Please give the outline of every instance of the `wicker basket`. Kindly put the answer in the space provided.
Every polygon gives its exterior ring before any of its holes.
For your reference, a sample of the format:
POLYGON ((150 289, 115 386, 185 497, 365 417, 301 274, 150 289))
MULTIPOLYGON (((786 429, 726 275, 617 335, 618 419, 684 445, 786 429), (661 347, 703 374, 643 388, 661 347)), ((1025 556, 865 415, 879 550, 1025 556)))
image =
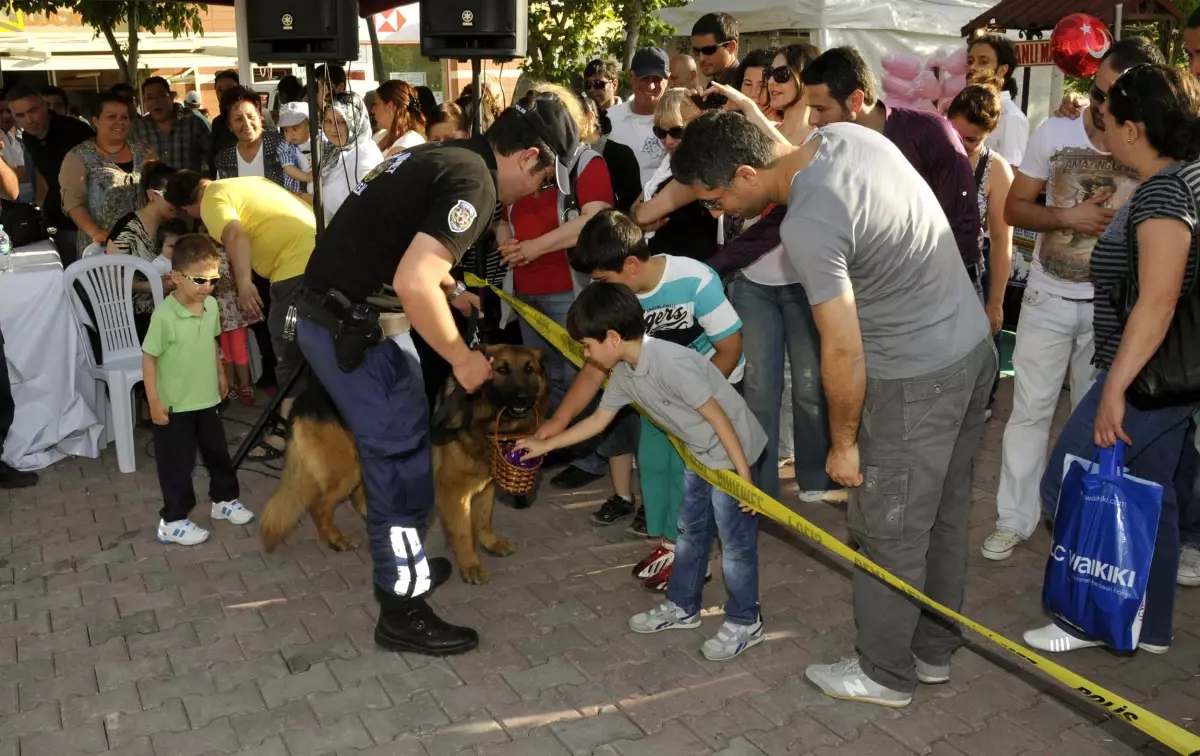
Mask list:
MULTIPOLYGON (((497 416, 491 442, 492 446, 491 465, 493 479, 499 488, 512 495, 525 495, 535 488, 542 461, 540 457, 534 467, 523 467, 512 463, 505 456, 517 440, 528 435, 500 436, 499 427, 504 412, 503 408, 497 416)), ((535 415, 535 428, 537 424, 535 415)))

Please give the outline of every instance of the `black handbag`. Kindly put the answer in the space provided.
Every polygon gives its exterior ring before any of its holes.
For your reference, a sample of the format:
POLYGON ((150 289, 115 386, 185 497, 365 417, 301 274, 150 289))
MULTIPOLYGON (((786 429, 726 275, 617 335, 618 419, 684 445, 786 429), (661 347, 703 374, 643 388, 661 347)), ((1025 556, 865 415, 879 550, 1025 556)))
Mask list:
POLYGON ((33 204, 6 200, 0 200, 0 223, 9 237, 14 249, 45 240, 50 238, 41 210, 33 204))
MULTIPOLYGON (((1193 230, 1188 266, 1194 270, 1192 280, 1177 302, 1173 316, 1164 339, 1126 391, 1126 398, 1136 409, 1145 410, 1200 403, 1200 293, 1196 279, 1200 277, 1200 228, 1193 230)), ((1133 214, 1131 206, 1126 222, 1127 244, 1127 278, 1123 285, 1114 288, 1112 298, 1124 328, 1138 297, 1138 262, 1133 214)), ((1174 173, 1171 177, 1182 186, 1189 197, 1194 214, 1200 208, 1190 185, 1174 173)))

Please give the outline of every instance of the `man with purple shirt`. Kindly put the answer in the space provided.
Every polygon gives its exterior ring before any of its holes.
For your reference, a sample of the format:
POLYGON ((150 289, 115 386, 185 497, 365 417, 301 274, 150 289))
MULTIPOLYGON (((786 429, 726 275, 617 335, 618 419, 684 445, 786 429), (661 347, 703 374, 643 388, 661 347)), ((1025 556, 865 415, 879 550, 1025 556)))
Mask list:
POLYGON ((861 55, 853 47, 840 47, 828 50, 803 70, 802 77, 812 125, 819 127, 838 122, 854 122, 881 133, 896 145, 933 191, 949 221, 960 253, 972 282, 979 291, 983 262, 978 245, 980 223, 973 173, 968 157, 959 137, 946 119, 937 114, 887 106, 877 98, 873 74, 861 55))

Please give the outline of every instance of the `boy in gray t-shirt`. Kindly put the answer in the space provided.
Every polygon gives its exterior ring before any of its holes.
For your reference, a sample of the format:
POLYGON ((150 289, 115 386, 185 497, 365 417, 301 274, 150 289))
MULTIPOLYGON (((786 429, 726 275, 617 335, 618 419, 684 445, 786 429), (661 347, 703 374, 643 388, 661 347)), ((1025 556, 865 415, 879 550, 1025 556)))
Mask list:
MULTIPOLYGON (((707 358, 692 349, 646 336, 643 310, 637 296, 625 285, 595 282, 582 291, 568 313, 567 325, 572 337, 582 342, 589 360, 612 372, 597 411, 565 432, 545 440, 526 438, 516 444, 535 457, 580 443, 602 433, 622 407, 636 402, 662 427, 679 438, 699 460, 712 469, 732 470, 751 483, 751 468, 765 449, 766 435, 741 396, 707 358)), ((710 660, 726 660, 761 642, 764 636, 758 597, 757 522, 752 509, 712 486, 689 468, 685 474, 685 498, 679 514, 679 535, 665 602, 630 619, 630 629, 639 633, 699 628, 702 591, 713 536, 721 537, 723 573, 727 589, 726 621, 716 635, 703 644, 700 651, 710 660)))

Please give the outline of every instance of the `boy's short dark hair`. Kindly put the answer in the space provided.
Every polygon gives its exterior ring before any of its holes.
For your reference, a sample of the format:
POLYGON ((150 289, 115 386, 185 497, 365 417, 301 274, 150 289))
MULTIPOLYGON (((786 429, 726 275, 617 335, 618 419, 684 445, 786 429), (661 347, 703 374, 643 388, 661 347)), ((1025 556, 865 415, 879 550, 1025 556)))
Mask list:
POLYGON ((193 233, 181 236, 176 243, 172 258, 172 269, 181 272, 198 263, 206 263, 219 262, 220 256, 216 243, 207 234, 197 234, 193 233))
POLYGON ((170 218, 160 223, 156 231, 155 238, 156 249, 161 252, 163 245, 167 238, 172 237, 184 237, 192 232, 187 222, 180 218, 170 218))
POLYGON ((631 255, 642 261, 649 260, 650 251, 640 228, 626 214, 614 209, 605 209, 589 219, 581 231, 576 246, 568 251, 568 261, 573 269, 585 275, 603 271, 618 273, 622 271, 625 259, 631 255))
POLYGON ((567 329, 572 338, 578 341, 588 338, 600 341, 605 339, 609 331, 614 331, 624 340, 639 340, 645 337, 644 311, 635 293, 623 284, 619 284, 597 281, 585 287, 572 305, 567 316, 567 329))
POLYGON ((731 41, 739 41, 739 26, 735 17, 727 13, 721 12, 712 12, 704 15, 695 22, 691 31, 691 36, 702 36, 710 33, 718 43, 725 43, 731 41))

